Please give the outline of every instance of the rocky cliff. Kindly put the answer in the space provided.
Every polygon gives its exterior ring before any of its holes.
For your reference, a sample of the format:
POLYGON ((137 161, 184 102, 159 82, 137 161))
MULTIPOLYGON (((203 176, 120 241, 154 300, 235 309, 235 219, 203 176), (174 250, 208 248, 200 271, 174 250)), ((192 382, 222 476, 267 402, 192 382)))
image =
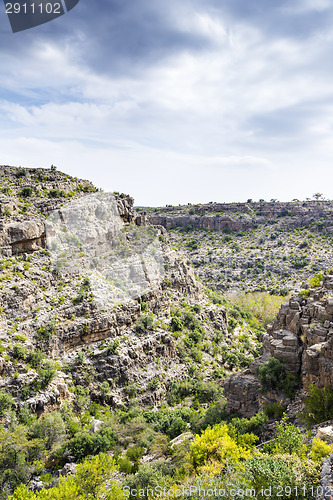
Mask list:
MULTIPOLYGON (((228 411, 239 411, 244 414, 251 415, 258 411, 265 399, 261 394, 259 381, 256 372, 258 365, 266 363, 271 356, 283 362, 288 371, 300 377, 300 383, 304 395, 312 383, 319 387, 333 386, 333 275, 327 274, 323 276, 321 287, 307 288, 292 296, 289 301, 282 305, 275 320, 268 328, 262 339, 263 343, 262 356, 243 373, 234 375, 225 382, 225 393, 228 400, 228 411)), ((272 396, 283 400, 283 394, 276 394, 272 396)))
POLYGON ((210 352, 209 343, 217 331, 227 334, 226 315, 223 308, 210 302, 191 270, 167 244, 165 230, 162 226, 151 230, 144 215, 133 211, 133 199, 129 196, 115 193, 112 198, 116 206, 117 239, 114 232, 101 234, 101 229, 108 221, 106 215, 93 203, 93 209, 97 218, 94 228, 89 221, 79 221, 84 211, 74 213, 79 233, 73 233, 66 224, 67 207, 78 206, 75 200, 82 200, 84 208, 90 196, 97 191, 89 181, 82 181, 53 170, 1 167, 1 191, 0 250, 2 254, 0 261, 0 385, 14 397, 18 408, 25 406, 40 413, 65 399, 72 400, 76 396, 68 390, 71 385, 89 389, 90 397, 98 402, 101 398, 100 385, 105 382, 108 388, 104 396, 111 406, 119 406, 129 401, 134 393, 142 405, 158 405, 164 399, 172 381, 178 381, 188 377, 196 362, 202 366, 202 377, 209 379, 214 368, 218 366, 214 354, 210 352), (83 264, 77 272, 58 267, 59 257, 66 261, 61 250, 55 254, 53 245, 49 246, 46 231, 50 214, 55 214, 60 222, 60 231, 76 250, 76 258, 83 259, 90 255, 90 270, 83 264), (95 284, 94 279, 103 257, 113 254, 104 275, 95 284), (110 286, 120 296, 118 301, 104 300, 102 286, 110 286), (160 255, 158 279, 150 279, 157 267, 149 269, 154 256, 160 255), (183 314, 188 319, 189 329, 184 324, 178 334, 172 322, 176 316, 180 326, 183 314), (144 260, 138 280, 133 280, 138 266, 144 260), (42 379, 49 367, 53 374, 49 381, 42 379), (128 296, 129 283, 140 291, 128 296), (202 353, 201 338, 207 341, 207 346, 202 353), (84 233, 87 237, 84 245, 78 236, 84 233), (150 249, 148 261, 144 246, 150 249), (188 331, 196 340, 187 336, 188 331))
POLYGON ((179 227, 184 228, 190 226, 197 229, 215 230, 246 231, 267 223, 275 223, 279 226, 294 228, 308 227, 320 221, 319 228, 331 233, 333 231, 332 220, 333 206, 331 201, 320 201, 268 202, 234 203, 214 203, 203 205, 197 205, 173 207, 166 207, 155 209, 143 209, 149 214, 149 221, 153 224, 163 225, 166 229, 173 229, 179 227))

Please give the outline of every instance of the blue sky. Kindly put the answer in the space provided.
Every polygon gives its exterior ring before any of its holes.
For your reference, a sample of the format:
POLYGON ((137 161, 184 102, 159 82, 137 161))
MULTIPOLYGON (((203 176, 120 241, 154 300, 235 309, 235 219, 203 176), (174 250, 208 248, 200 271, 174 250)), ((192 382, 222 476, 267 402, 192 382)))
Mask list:
POLYGON ((320 191, 327 198, 333 199, 333 64, 333 3, 327 0, 185 0, 99 0, 80 0, 79 4, 69 13, 45 25, 12 35, 2 3, 0 10, 0 164, 46 167, 54 164, 61 170, 76 176, 91 179, 100 188, 132 194, 137 205, 157 205, 217 201, 243 201, 249 198, 305 199, 320 191))

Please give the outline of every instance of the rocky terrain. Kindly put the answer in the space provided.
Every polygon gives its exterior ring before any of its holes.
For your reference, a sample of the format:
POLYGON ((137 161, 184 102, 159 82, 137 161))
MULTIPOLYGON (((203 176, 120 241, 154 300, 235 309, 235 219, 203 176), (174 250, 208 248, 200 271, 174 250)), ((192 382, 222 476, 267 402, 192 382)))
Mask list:
MULTIPOLYGON (((213 303, 192 272, 172 249, 163 242, 163 255, 166 274, 163 280, 136 300, 101 307, 93 292, 88 278, 78 274, 59 273, 47 248, 45 234, 45 221, 48 214, 62 206, 68 198, 82 197, 96 190, 89 182, 70 178, 56 171, 20 169, 2 167, 2 212, 6 211, 2 221, 1 246, 0 302, 1 376, 0 385, 11 393, 19 407, 26 406, 41 413, 51 404, 75 397, 68 389, 77 385, 89 388, 92 399, 98 401, 106 397, 109 404, 116 407, 124 404, 135 395, 142 404, 154 407, 163 401, 172 381, 179 381, 200 372, 203 379, 211 380, 213 372, 224 372, 223 346, 235 345, 235 352, 243 353, 236 336, 228 332, 225 308, 213 303), (46 387, 40 376, 41 367, 48 364, 53 375, 46 387), (41 352, 45 359, 36 366, 31 361, 36 352, 41 352), (108 383, 107 395, 101 395, 100 386, 102 382, 108 383), (23 196, 22 190, 30 187, 34 190, 23 196), (56 191, 57 197, 48 194, 56 191)), ((133 212, 133 200, 128 196, 115 194, 117 207, 124 226, 144 226, 145 218, 133 212)), ((249 335, 251 351, 242 355, 243 364, 248 364, 256 353, 257 339, 249 335)), ((166 238, 162 226, 160 230, 161 240, 166 238)))
MULTIPOLYGON (((329 274, 317 278, 316 288, 306 288, 290 298, 280 309, 274 322, 268 326, 267 331, 262 337, 263 342, 262 355, 244 372, 234 375, 226 381, 226 394, 230 411, 240 411, 248 416, 257 412, 264 401, 256 368, 271 358, 281 361, 289 372, 299 377, 299 385, 305 395, 311 385, 315 385, 320 388, 333 387, 333 343, 333 275, 329 274)), ((280 394, 274 394, 277 399, 284 392, 280 390, 280 394)))
POLYGON ((160 224, 168 229, 172 243, 194 267, 198 276, 209 287, 222 290, 268 291, 275 294, 287 293, 299 287, 303 281, 308 279, 314 272, 331 267, 333 254, 332 241, 332 216, 333 206, 330 201, 314 200, 302 202, 296 201, 290 203, 274 202, 257 202, 226 204, 215 204, 143 209, 151 222, 160 224))
MULTIPOLYGON (((284 410, 301 428, 300 411, 311 421, 307 398, 315 384, 317 401, 330 400, 330 393, 319 392, 333 386, 332 373, 333 293, 331 203, 325 201, 216 204, 134 210, 132 197, 120 193, 104 194, 89 182, 60 173, 53 165, 50 169, 28 169, 0 166, 0 498, 15 500, 90 498, 125 499, 120 487, 161 486, 174 489, 180 484, 207 484, 229 489, 247 484, 269 485, 277 469, 284 484, 319 485, 321 463, 333 450, 325 441, 329 427, 313 428, 313 437, 303 438, 298 428, 281 419, 284 410), (272 465, 273 476, 267 472, 272 465)), ((330 484, 328 459, 323 471, 322 485, 330 484)), ((329 403, 323 415, 331 417, 329 403)), ((185 492, 181 498, 194 498, 185 492)))

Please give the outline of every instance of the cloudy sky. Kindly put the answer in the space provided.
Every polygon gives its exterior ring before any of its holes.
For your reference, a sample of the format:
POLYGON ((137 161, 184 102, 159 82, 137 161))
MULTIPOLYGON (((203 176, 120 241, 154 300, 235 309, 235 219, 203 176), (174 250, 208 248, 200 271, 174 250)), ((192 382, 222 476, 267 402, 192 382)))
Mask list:
POLYGON ((40 27, 13 34, 2 2, 0 9, 0 164, 48 167, 52 164, 72 175, 91 179, 100 188, 132 194, 137 205, 157 205, 217 201, 243 201, 248 198, 285 200, 311 197, 316 191, 333 200, 333 2, 328 0, 100 0, 82 0, 70 13, 40 27))

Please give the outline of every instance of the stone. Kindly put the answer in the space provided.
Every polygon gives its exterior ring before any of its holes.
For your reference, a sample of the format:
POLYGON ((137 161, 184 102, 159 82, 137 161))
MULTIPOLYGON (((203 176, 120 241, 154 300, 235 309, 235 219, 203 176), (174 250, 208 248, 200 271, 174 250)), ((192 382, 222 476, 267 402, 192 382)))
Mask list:
POLYGON ((76 475, 77 465, 78 464, 72 463, 66 463, 63 467, 59 472, 59 475, 64 476, 76 475))
POLYGON ((333 442, 333 426, 331 425, 326 427, 321 427, 317 429, 317 432, 315 437, 324 441, 328 443, 328 444, 332 444, 333 442))

